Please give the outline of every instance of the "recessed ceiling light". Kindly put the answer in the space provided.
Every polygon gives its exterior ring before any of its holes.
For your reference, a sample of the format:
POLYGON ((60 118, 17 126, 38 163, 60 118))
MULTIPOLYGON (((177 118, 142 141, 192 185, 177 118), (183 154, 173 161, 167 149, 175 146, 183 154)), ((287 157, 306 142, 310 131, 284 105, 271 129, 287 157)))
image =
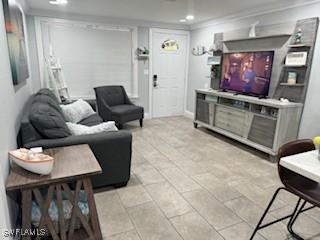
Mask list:
POLYGON ((68 3, 68 1, 66 0, 53 0, 48 2, 51 4, 54 5, 64 5, 68 3))
POLYGON ((192 15, 187 15, 186 18, 188 20, 194 20, 195 17, 192 15))
POLYGON ((185 19, 182 19, 178 20, 182 23, 184 23, 188 21, 185 19))

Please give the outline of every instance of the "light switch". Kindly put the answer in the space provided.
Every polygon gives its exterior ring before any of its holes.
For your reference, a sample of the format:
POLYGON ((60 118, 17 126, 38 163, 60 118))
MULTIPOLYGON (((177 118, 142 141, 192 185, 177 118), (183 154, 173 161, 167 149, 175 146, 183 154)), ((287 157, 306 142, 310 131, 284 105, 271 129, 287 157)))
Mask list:
POLYGON ((149 75, 149 70, 148 69, 144 69, 144 75, 149 75))

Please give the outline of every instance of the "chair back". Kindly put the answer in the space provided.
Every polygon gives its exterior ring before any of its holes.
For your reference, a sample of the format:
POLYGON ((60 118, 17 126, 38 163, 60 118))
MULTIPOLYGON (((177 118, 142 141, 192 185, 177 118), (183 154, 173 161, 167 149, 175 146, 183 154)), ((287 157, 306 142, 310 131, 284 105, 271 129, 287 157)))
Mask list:
POLYGON ((302 140, 298 140, 287 143, 280 147, 279 151, 278 152, 278 168, 279 176, 283 184, 287 187, 287 180, 289 180, 299 175, 285 168, 280 165, 280 160, 281 158, 301 153, 315 150, 315 147, 311 139, 302 139, 302 140))
POLYGON ((102 87, 98 87, 94 88, 96 95, 97 102, 101 101, 102 100, 107 103, 110 107, 118 105, 121 105, 126 103, 126 94, 124 89, 123 86, 100 86, 102 87))

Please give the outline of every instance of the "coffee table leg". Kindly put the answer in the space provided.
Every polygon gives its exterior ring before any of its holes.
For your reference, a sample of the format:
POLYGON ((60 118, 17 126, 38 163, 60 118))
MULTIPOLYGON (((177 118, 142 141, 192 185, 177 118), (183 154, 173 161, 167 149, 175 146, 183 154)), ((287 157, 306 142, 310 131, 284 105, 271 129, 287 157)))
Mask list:
POLYGON ((87 195, 87 199, 90 213, 90 216, 92 227, 94 231, 95 237, 96 240, 102 240, 102 235, 96 207, 95 202, 94 195, 90 178, 84 178, 83 181, 84 189, 87 195))
MULTIPOLYGON (((32 191, 30 190, 22 190, 22 205, 21 203, 22 209, 22 228, 24 232, 27 230, 31 229, 31 216, 32 198, 32 191)), ((25 235, 27 236, 22 236, 22 238, 23 240, 27 240, 31 239, 31 236, 29 236, 25 235)))

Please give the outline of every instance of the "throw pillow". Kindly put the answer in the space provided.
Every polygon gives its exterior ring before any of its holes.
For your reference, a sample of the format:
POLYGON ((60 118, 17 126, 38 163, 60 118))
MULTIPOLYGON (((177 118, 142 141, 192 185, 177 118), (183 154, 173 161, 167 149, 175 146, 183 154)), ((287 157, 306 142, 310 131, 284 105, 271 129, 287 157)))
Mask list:
POLYGON ((63 115, 63 113, 58 101, 55 101, 54 99, 47 95, 41 94, 36 94, 34 97, 34 102, 37 102, 46 104, 51 105, 49 106, 53 108, 63 115))
POLYGON ((57 97, 50 89, 46 88, 43 88, 39 90, 36 94, 37 95, 44 95, 48 97, 49 97, 56 102, 60 102, 59 101, 57 97))
POLYGON ((77 124, 69 122, 66 123, 72 135, 82 135, 98 133, 103 132, 112 131, 116 131, 118 130, 116 126, 114 121, 107 121, 109 122, 104 122, 100 124, 93 126, 84 126, 86 125, 77 124))
POLYGON ((71 134, 61 113, 60 113, 54 108, 47 104, 40 102, 35 101, 32 105, 29 117, 30 121, 34 127, 40 134, 49 139, 62 138, 70 136, 71 134))
POLYGON ((81 99, 80 99, 75 102, 70 104, 64 105, 60 105, 62 109, 63 114, 67 122, 78 123, 82 120, 94 114, 96 114, 95 113, 89 103, 81 99))

